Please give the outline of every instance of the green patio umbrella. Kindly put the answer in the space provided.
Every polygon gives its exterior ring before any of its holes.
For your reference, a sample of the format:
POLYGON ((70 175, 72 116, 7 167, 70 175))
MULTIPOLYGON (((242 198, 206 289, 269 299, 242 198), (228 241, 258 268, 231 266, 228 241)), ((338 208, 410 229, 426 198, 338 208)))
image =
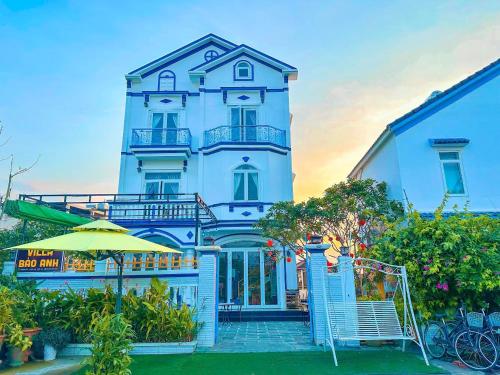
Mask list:
POLYGON ((180 253, 182 252, 127 234, 127 229, 105 220, 98 220, 73 228, 74 233, 71 233, 59 236, 12 247, 4 250, 20 249, 27 250, 45 250, 62 251, 81 252, 90 257, 96 260, 101 260, 109 258, 114 259, 118 266, 118 282, 116 308, 116 313, 121 313, 121 302, 123 279, 124 253, 135 253, 139 252, 158 253, 180 253))

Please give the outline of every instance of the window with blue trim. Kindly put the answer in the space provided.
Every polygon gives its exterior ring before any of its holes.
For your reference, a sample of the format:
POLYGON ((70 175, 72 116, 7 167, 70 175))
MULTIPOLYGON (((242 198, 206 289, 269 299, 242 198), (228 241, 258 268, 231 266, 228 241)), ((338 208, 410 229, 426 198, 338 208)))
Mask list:
POLYGON ((234 67, 234 76, 235 80, 253 80, 253 67, 249 62, 245 61, 239 61, 241 62, 236 63, 234 67))
POLYGON ((233 177, 233 201, 257 201, 259 198, 259 185, 258 172, 256 168, 247 164, 238 167, 234 170, 233 177))
POLYGON ((205 61, 207 61, 207 62, 216 58, 220 55, 219 54, 217 51, 213 50, 208 50, 204 55, 205 61))
POLYGON ((174 72, 173 72, 169 70, 164 70, 166 71, 162 71, 159 75, 158 82, 158 91, 175 91, 175 82, 176 78, 174 72))
POLYGON ((441 163, 445 186, 447 194, 454 195, 465 195, 465 188, 463 175, 459 152, 453 151, 447 151, 445 152, 439 152, 439 156, 441 163))

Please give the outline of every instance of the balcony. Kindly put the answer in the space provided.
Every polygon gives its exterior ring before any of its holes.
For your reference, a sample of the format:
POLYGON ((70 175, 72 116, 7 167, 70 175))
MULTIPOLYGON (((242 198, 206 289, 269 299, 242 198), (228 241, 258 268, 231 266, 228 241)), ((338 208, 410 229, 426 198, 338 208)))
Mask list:
POLYGON ((242 145, 263 148, 267 147, 283 151, 288 149, 286 143, 286 131, 267 125, 258 125, 254 126, 222 126, 205 131, 204 138, 204 147, 205 153, 214 151, 214 149, 222 147, 229 148, 235 148, 239 149, 242 145))
POLYGON ((135 156, 141 160, 154 158, 155 159, 188 159, 191 155, 191 147, 192 137, 189 129, 185 128, 176 128, 172 129, 132 129, 132 137, 130 145, 130 149, 135 156))

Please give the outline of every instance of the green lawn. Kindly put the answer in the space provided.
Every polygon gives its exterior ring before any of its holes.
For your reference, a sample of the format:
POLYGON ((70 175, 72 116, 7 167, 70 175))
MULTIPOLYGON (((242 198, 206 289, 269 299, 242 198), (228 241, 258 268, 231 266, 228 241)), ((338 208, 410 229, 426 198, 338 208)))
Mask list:
MULTIPOLYGON (((296 352, 274 353, 237 353, 233 354, 219 353, 198 353, 191 355, 161 355, 136 356, 131 367, 132 375, 153 374, 186 375, 282 375, 353 374, 396 374, 400 375, 407 374, 415 375, 420 374, 444 374, 443 370, 430 366, 426 366, 422 358, 413 354, 389 350, 379 351, 342 351, 338 352, 339 367, 334 368, 331 352, 296 352)), ((84 374, 83 369, 76 374, 84 374)))

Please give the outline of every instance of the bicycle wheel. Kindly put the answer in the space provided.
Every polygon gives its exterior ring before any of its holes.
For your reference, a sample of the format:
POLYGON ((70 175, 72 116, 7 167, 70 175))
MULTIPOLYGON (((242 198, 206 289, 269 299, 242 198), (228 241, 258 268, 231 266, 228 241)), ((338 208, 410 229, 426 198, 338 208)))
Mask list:
POLYGON ((446 339, 446 335, 443 329, 439 323, 435 322, 429 322, 425 329, 424 334, 424 342, 427 349, 430 355, 434 358, 441 358, 445 355, 447 346, 446 339))
POLYGON ((454 346, 458 357, 462 362, 470 368, 476 370, 486 370, 492 367, 496 363, 498 354, 494 343, 492 339, 483 333, 471 330, 466 330, 457 335, 454 346))

